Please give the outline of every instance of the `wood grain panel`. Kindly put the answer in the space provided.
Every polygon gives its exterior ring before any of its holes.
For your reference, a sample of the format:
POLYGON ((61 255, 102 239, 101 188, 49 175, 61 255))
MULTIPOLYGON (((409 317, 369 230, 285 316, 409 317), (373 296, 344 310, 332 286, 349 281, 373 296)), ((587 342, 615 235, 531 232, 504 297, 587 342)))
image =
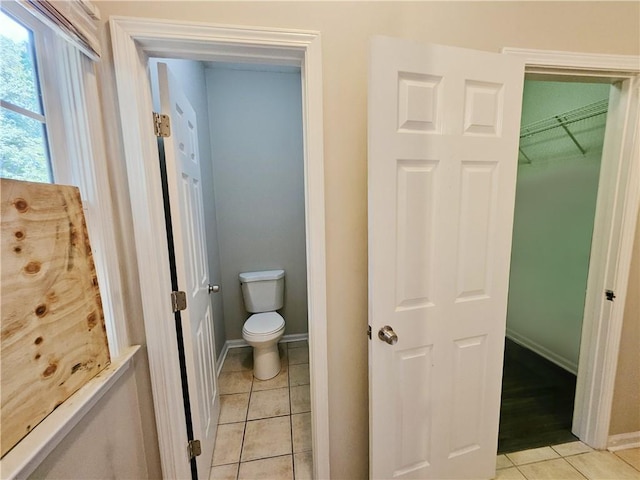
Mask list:
POLYGON ((52 411, 109 364, 110 360, 101 300, 79 192, 76 187, 25 182, 0 178, 1 268, 1 323, 0 327, 1 381, 1 456, 7 452, 52 411))

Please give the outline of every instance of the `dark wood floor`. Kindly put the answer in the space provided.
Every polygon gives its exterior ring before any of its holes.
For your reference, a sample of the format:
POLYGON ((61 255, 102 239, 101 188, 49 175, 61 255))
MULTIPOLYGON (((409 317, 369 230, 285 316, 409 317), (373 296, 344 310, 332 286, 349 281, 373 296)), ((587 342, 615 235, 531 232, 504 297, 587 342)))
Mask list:
POLYGON ((571 433, 571 426, 575 392, 576 376, 529 350, 506 338, 498 453, 508 453, 526 449, 558 444, 578 440, 571 433))

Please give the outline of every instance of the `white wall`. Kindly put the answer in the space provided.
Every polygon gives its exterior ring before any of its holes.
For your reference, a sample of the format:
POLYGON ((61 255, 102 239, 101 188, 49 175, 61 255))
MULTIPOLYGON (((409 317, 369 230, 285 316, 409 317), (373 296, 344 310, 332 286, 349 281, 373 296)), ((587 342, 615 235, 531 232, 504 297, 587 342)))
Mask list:
POLYGON ((157 445, 152 440, 145 444, 138 408, 137 388, 135 376, 136 368, 131 367, 117 382, 39 466, 30 476, 31 479, 132 479, 157 478, 160 474, 157 463, 147 463, 144 451, 157 449, 157 445))
MULTIPOLYGON (((222 282, 217 230, 212 165, 211 143, 209 137, 209 112, 207 106, 207 88, 203 63, 189 60, 167 59, 150 59, 149 66, 155 109, 159 109, 157 66, 158 62, 166 63, 173 74, 178 80, 196 113, 198 133, 198 145, 201 162, 201 174, 209 269, 209 283, 218 285, 222 282)), ((210 295, 213 313, 216 357, 220 354, 226 338, 223 303, 223 296, 219 293, 210 295)))
MULTIPOLYGON (((114 227, 120 247, 122 277, 128 324, 134 342, 144 343, 137 260, 131 241, 132 224, 126 168, 122 151, 116 92, 107 22, 114 15, 209 23, 313 30, 322 33, 327 268, 327 320, 330 331, 339 331, 328 344, 329 370, 329 417, 332 478, 368 478, 368 436, 367 317, 367 62, 370 36, 380 34, 495 52, 506 46, 580 52, 636 55, 640 54, 640 5, 636 2, 350 2, 99 1, 95 4, 101 11, 103 56, 98 67, 108 146, 109 172, 116 214, 114 227)), ((142 418, 152 414, 148 373, 137 371, 138 402, 130 401, 127 408, 139 411, 142 418)), ((127 425, 103 432, 114 442, 125 442, 136 428, 127 425)), ((83 458, 70 451, 58 450, 54 453, 68 463, 68 469, 83 467, 83 458)), ((158 453, 147 460, 150 478, 158 478, 158 453)), ((107 403, 92 415, 119 415, 116 406, 107 403)), ((632 304, 624 322, 637 322, 639 312, 637 304, 632 304)), ((143 423, 143 430, 149 437, 145 449, 153 442, 153 428, 143 423)), ((634 359, 638 348, 621 351, 621 355, 634 359)), ((621 390, 620 402, 630 401, 621 390)))
POLYGON ((254 67, 220 64, 213 68, 206 68, 203 62, 172 59, 149 59, 154 101, 157 105, 157 62, 164 61, 181 84, 197 114, 209 263, 210 283, 221 285, 221 293, 211 296, 214 313, 216 356, 220 354, 225 340, 241 339, 242 324, 248 315, 243 307, 238 278, 238 272, 279 268, 286 269, 285 306, 281 311, 286 321, 286 334, 307 333, 306 272, 301 100, 301 83, 299 70, 290 68, 254 67))
POLYGON ((635 243, 630 271, 627 298, 625 305, 625 320, 622 330, 620 352, 617 367, 610 428, 610 435, 623 434, 630 432, 640 432, 640 371, 640 351, 638 347, 640 343, 640 211, 636 227, 635 243))
MULTIPOLYGON (((530 348, 574 373, 577 369, 588 270, 604 129, 604 117, 569 126, 588 153, 583 157, 564 132, 543 136, 540 145, 531 146, 527 152, 531 159, 531 164, 520 164, 518 170, 507 323, 507 336, 530 348)), ((523 125, 608 97, 609 85, 541 82, 526 81, 523 109, 523 125)))
POLYGON ((289 69, 255 68, 225 65, 207 69, 206 74, 209 97, 209 111, 215 192, 215 200, 221 263, 222 283, 227 339, 241 339, 243 323, 249 315, 244 309, 238 276, 239 272, 276 269, 285 269, 285 304, 281 311, 286 323, 285 334, 307 333, 306 268, 301 87, 300 72, 289 69))

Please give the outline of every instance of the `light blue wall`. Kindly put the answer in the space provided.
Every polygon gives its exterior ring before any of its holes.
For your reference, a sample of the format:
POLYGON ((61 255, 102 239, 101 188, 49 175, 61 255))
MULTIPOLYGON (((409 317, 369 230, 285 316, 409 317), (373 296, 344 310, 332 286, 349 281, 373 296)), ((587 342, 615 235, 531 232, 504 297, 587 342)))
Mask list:
MULTIPOLYGON (((158 61, 166 63, 173 74, 179 81, 184 91, 195 110, 198 124, 198 145, 201 162, 201 175, 209 269, 209 283, 214 284, 220 284, 222 280, 218 244, 218 238, 215 205, 211 153, 211 144, 209 136, 209 116, 207 96, 207 90, 204 65, 200 62, 174 59, 150 59, 149 63, 151 83, 154 100, 154 109, 159 110, 157 66, 158 61)), ((213 313, 216 359, 219 355, 225 342, 226 337, 222 296, 218 294, 211 294, 210 298, 213 313)))
MULTIPOLYGON (((507 324, 507 335, 575 373, 577 369, 587 276, 597 192, 604 127, 604 117, 570 127, 582 144, 588 146, 587 154, 583 156, 562 131, 542 138, 540 144, 528 149, 532 164, 520 163, 518 170, 507 324)), ((609 85, 526 81, 523 108, 523 123, 529 123, 609 97, 609 85)))
POLYGON ((301 78, 299 70, 226 65, 207 69, 206 76, 209 95, 209 110, 216 208, 219 240, 227 339, 241 339, 242 326, 248 315, 243 305, 238 276, 240 272, 281 268, 286 271, 285 286, 285 307, 281 310, 286 322, 285 334, 307 333, 305 214, 301 87, 301 78))

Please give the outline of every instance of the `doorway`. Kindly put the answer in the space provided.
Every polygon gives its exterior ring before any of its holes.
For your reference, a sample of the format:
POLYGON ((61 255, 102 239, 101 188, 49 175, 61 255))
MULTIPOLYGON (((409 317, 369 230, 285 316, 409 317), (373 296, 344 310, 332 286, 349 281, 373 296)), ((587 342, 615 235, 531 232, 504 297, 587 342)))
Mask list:
POLYGON ((144 276, 140 283, 156 420, 163 473, 167 478, 186 478, 190 476, 189 462, 185 455, 187 440, 176 343, 176 334, 172 323, 158 320, 172 317, 171 306, 164 295, 171 290, 165 230, 160 176, 157 167, 157 145, 148 121, 152 106, 147 69, 148 57, 186 58, 207 61, 248 62, 297 66, 301 72, 303 115, 305 216, 309 342, 310 390, 313 460, 314 476, 321 478, 329 477, 326 299, 322 94, 320 38, 319 33, 278 29, 218 26, 132 18, 117 18, 110 21, 116 78, 134 224, 134 230, 139 269, 144 276))
POLYGON ((637 87, 639 69, 637 57, 543 51, 513 48, 504 48, 502 52, 523 59, 528 78, 538 80, 608 83, 610 87, 609 100, 590 258, 579 357, 572 431, 581 441, 596 449, 607 448, 614 381, 626 293, 637 208, 640 200, 637 137, 638 114, 637 87))
MULTIPOLYGON (((370 318, 373 336, 369 348, 372 449, 371 468, 375 476, 415 476, 419 469, 422 476, 492 476, 496 464, 481 443, 491 434, 494 449, 497 443, 498 419, 499 402, 509 263, 503 270, 497 259, 487 260, 487 245, 511 256, 511 224, 505 228, 508 242, 490 236, 501 224, 487 212, 496 197, 500 206, 512 209, 515 191, 521 97, 522 75, 507 88, 503 79, 482 77, 499 71, 487 58, 478 59, 480 52, 463 52, 475 61, 461 62, 454 58, 458 52, 440 52, 444 47, 386 38, 373 42, 370 72, 369 188, 370 318), (450 151, 439 140, 442 118, 459 127, 449 137, 462 131, 479 144, 477 137, 499 138, 497 125, 515 128, 502 136, 513 148, 500 173, 501 182, 492 183, 492 165, 503 157, 487 147, 466 150, 462 140, 450 151), (472 80, 447 82, 469 90, 455 97, 457 108, 447 108, 446 95, 456 89, 438 91, 447 75, 463 74, 464 68, 480 65, 472 80), (484 370, 490 354, 499 353, 497 399, 486 393, 495 378, 484 370), (494 298, 504 301, 504 311, 484 316, 477 303, 494 298), (483 330, 482 318, 494 318, 501 329, 499 342, 483 330), (451 168, 436 175, 440 158, 450 159, 451 168), (506 184, 514 188, 500 197, 488 194, 506 184), (449 208, 441 225, 437 222, 445 204, 449 208), (443 311, 448 313, 446 322, 433 322, 443 311), (453 257, 451 268, 436 269, 453 257), (446 189, 433 187, 445 177, 446 189), (470 230, 475 241, 461 241, 470 230), (384 454, 396 448, 399 453, 394 458, 384 454), (396 415, 397 422, 377 421, 396 415), (491 151, 491 158, 472 156, 491 151), (397 281, 396 289, 389 288, 389 279, 397 281), (446 175, 468 174, 461 180, 446 175), (462 309, 458 318, 451 312, 458 307, 462 309), (465 313, 473 316, 474 322, 466 322, 465 313), (438 351, 445 361, 433 360, 438 351), (437 270, 437 282, 428 274, 437 270), (455 117, 465 111, 464 122, 455 117), (449 62, 445 67, 439 62, 443 57, 449 62), (439 340, 443 346, 439 351, 434 346, 439 340), (441 373, 454 364, 453 372, 441 373), (505 97, 515 91, 517 99, 505 97), (481 429, 488 424, 496 430, 481 429), (450 193, 454 198, 441 202, 450 193), (473 324, 474 331, 463 330, 473 324), (396 380, 390 390, 389 379, 396 380)), ((611 410, 606 408, 609 385, 604 385, 603 366, 615 369, 616 331, 608 327, 620 321, 619 310, 608 303, 603 294, 609 287, 625 291, 630 249, 618 240, 633 234, 638 196, 632 178, 636 173, 633 129, 637 124, 633 86, 636 80, 612 80, 613 127, 606 143, 599 189, 607 200, 598 204, 591 260, 592 274, 587 283, 588 304, 579 362, 588 368, 579 370, 576 399, 581 399, 578 435, 597 449, 603 434, 592 427, 606 428, 611 410), (617 221, 625 213, 632 227, 617 221), (609 350, 602 351, 603 339, 609 350)), ((557 71, 570 64, 576 77, 576 66, 591 63, 601 68, 610 63, 568 55, 527 52, 534 65, 555 66, 557 71)), ((506 212, 512 220, 513 210, 506 212)))
MULTIPOLYGON (((155 111, 171 115, 171 136, 180 137, 180 119, 186 110, 194 110, 194 161, 199 161, 199 190, 192 196, 195 202, 202 194, 202 206, 206 255, 209 281, 215 286, 209 297, 213 328, 202 329, 211 337, 205 342, 215 353, 217 367, 206 373, 218 387, 220 415, 212 420, 218 425, 214 452, 213 441, 205 442, 207 428, 197 428, 199 404, 190 408, 195 438, 200 439, 202 452, 198 459, 198 478, 208 478, 211 466, 215 475, 233 468, 244 477, 251 468, 268 473, 271 468, 300 471, 310 470, 310 388, 309 383, 304 174, 301 74, 300 67, 249 63, 208 62, 180 59, 149 58, 149 68, 155 111), (284 306, 277 311, 284 317, 286 329, 280 343, 280 371, 273 379, 259 380, 253 377, 253 354, 243 339, 243 325, 248 316, 240 288, 239 275, 245 271, 284 270, 284 306), (182 92, 191 108, 161 102, 162 90, 174 88, 166 97, 182 92), (266 435, 271 439, 265 446, 260 443, 266 435), (166 77, 170 80, 166 88, 161 80, 166 77)), ((189 398, 209 398, 199 392, 207 386, 189 380, 189 398)), ((188 222, 184 225, 173 220, 174 237, 198 227, 188 222)), ((176 158, 185 149, 192 148, 190 138, 177 146, 176 158)), ((185 375, 202 377, 196 370, 187 368, 185 375)), ((208 362, 194 362, 206 370, 208 362)))
POLYGON ((524 87, 509 289, 499 443, 499 454, 577 440, 571 431, 579 353, 591 245, 610 87, 608 83, 543 81, 526 78, 524 87))

